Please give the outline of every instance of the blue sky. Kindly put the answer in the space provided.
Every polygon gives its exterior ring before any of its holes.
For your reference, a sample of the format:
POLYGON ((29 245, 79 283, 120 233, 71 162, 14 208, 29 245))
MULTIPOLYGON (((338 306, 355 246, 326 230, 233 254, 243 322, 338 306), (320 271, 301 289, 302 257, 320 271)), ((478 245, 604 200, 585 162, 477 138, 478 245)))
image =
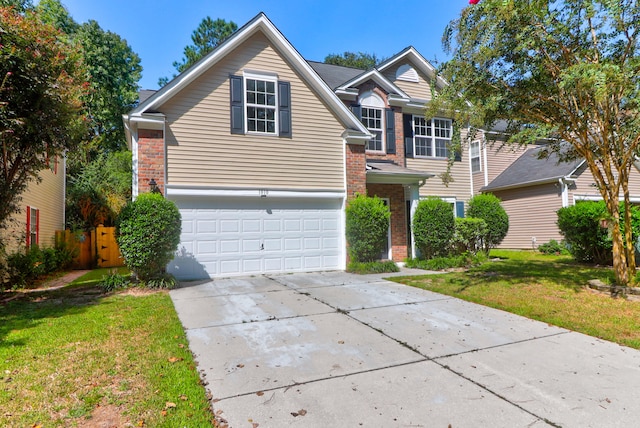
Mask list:
POLYGON ((140 84, 143 89, 156 89, 158 77, 174 75, 173 61, 181 59, 184 47, 191 43, 190 36, 205 16, 235 21, 240 27, 260 12, 264 12, 301 54, 308 60, 322 61, 327 54, 348 51, 374 53, 379 57, 389 57, 411 44, 430 61, 447 59, 442 50, 441 37, 446 24, 459 15, 461 10, 468 6, 468 0, 397 0, 393 1, 329 0, 224 0, 60 0, 79 24, 94 18, 103 29, 112 31, 123 37, 142 60, 143 74, 140 84))

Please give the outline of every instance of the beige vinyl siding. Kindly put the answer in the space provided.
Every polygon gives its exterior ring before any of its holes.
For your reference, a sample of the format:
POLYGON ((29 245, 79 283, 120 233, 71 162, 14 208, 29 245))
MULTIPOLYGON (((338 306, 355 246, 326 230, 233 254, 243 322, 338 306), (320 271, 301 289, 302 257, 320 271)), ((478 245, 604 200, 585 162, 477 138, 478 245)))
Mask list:
POLYGON ((464 155, 461 162, 455 162, 451 170, 453 181, 446 186, 439 175, 447 171, 447 159, 432 159, 406 158, 407 168, 431 173, 436 175, 426 181, 425 185, 420 188, 420 196, 423 197, 429 196, 454 197, 459 200, 467 201, 470 197, 469 166, 467 157, 464 155))
MULTIPOLYGON (((570 188, 569 201, 572 204, 581 199, 599 200, 602 199, 600 193, 595 186, 595 181, 587 166, 583 164, 583 165, 579 170, 575 183, 575 187, 570 188)), ((640 199, 640 172, 634 167, 632 167, 629 179, 630 198, 634 199, 640 199)), ((620 196, 622 199, 623 195, 621 192, 620 196)))
POLYGON ((275 50, 263 34, 258 33, 196 80, 159 109, 167 115, 167 180, 168 184, 233 187, 344 189, 343 127, 323 102, 275 50), (254 135, 231 135, 230 130, 229 75, 241 75, 244 71, 277 73, 279 80, 291 82, 291 100, 292 138, 254 135))
POLYGON ((532 238, 536 237, 536 246, 546 243, 553 239, 560 241, 562 238, 556 225, 557 217, 556 211, 562 207, 562 200, 559 187, 554 183, 544 184, 544 185, 525 187, 495 192, 496 196, 502 200, 502 204, 509 217, 509 231, 499 248, 516 249, 532 249, 532 238))
POLYGON ((423 75, 415 65, 410 62, 404 62, 384 71, 383 75, 392 82, 399 88, 412 98, 415 98, 423 100, 431 100, 432 96, 431 89, 428 76, 423 75), (406 64, 407 64, 414 68, 414 69, 418 75, 419 82, 413 82, 396 79, 396 73, 399 67, 406 64))
POLYGON ((11 253, 26 245, 26 207, 29 206, 40 210, 39 243, 40 247, 53 247, 55 238, 55 230, 64 230, 64 203, 65 199, 64 186, 65 175, 62 161, 59 162, 57 175, 48 169, 40 172, 41 182, 32 181, 23 195, 20 205, 21 211, 14 216, 15 222, 11 222, 11 226, 4 231, 3 238, 7 240, 7 252, 11 253))

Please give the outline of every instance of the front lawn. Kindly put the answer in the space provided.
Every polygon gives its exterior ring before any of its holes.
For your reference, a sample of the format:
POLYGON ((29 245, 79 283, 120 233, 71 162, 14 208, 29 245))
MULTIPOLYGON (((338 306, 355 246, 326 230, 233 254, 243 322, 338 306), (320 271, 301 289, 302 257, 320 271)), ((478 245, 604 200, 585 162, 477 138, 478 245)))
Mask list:
POLYGON ((21 297, 0 306, 0 406, 0 426, 14 427, 37 426, 110 426, 191 427, 212 426, 213 417, 182 328, 167 292, 152 292, 136 290, 105 296, 94 283, 106 272, 94 272, 77 279, 71 286, 54 291, 26 293, 21 297))
POLYGON ((448 295, 510 312, 635 348, 640 350, 640 302, 612 298, 607 295, 597 294, 583 288, 589 279, 599 279, 606 283, 613 283, 612 269, 594 267, 577 264, 568 256, 552 256, 522 251, 492 251, 491 256, 500 258, 462 272, 413 277, 401 277, 389 278, 394 281, 448 295))

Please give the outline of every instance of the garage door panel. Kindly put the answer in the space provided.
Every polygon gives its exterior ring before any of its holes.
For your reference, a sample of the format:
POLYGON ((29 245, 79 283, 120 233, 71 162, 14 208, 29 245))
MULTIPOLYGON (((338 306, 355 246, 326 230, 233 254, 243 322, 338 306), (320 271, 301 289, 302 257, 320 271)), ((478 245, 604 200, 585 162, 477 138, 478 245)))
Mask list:
POLYGON ((259 200, 246 198, 185 198, 175 200, 183 217, 183 227, 179 254, 168 268, 180 279, 255 274, 275 272, 341 269, 344 263, 341 212, 342 200, 260 198, 259 200))

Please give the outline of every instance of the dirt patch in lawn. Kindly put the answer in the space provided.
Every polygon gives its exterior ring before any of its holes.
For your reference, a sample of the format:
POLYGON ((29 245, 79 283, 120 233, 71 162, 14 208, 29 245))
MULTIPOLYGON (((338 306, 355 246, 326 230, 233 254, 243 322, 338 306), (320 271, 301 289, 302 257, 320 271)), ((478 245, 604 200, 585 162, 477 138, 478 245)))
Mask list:
POLYGON ((120 407, 113 405, 98 405, 92 412, 90 417, 80 422, 78 426, 82 428, 117 428, 129 426, 133 426, 128 419, 121 415, 122 411, 120 407))

